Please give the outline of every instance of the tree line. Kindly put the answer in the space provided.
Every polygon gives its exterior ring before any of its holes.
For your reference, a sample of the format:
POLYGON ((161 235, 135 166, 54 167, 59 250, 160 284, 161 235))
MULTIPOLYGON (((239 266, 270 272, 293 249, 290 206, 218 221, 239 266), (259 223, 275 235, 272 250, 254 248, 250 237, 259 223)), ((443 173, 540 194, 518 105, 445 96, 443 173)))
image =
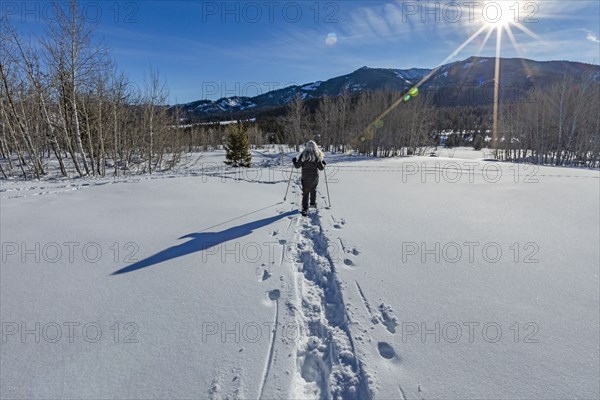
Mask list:
POLYGON ((497 157, 506 160, 558 166, 577 166, 595 168, 600 168, 600 85, 593 75, 580 79, 566 76, 545 90, 534 90, 525 100, 504 105, 499 123, 499 136, 491 146, 497 149, 497 157))
POLYGON ((169 129, 175 117, 168 113, 166 105, 168 90, 157 71, 150 71, 141 88, 137 86, 118 70, 105 47, 93 40, 94 27, 89 24, 79 10, 76 1, 70 1, 52 22, 46 24, 44 38, 34 40, 19 34, 7 21, 3 21, 0 32, 0 174, 5 178, 19 175, 25 178, 40 178, 48 173, 50 161, 55 161, 62 176, 103 176, 111 172, 116 175, 124 171, 151 172, 155 169, 162 169, 178 162, 180 151, 174 144, 179 132, 169 129))
MULTIPOLYGON (((600 92, 600 83, 592 76, 578 78, 566 76, 543 88, 534 88, 525 97, 501 103, 497 125, 497 137, 493 137, 493 114, 491 105, 440 107, 433 106, 431 97, 416 95, 405 101, 404 94, 391 91, 366 92, 357 94, 343 93, 339 96, 322 98, 311 104, 298 95, 291 99, 283 115, 266 117, 245 124, 250 146, 255 148, 270 143, 281 143, 293 146, 297 149, 308 140, 316 140, 326 151, 351 152, 377 157, 432 154, 438 146, 469 146, 477 150, 489 147, 499 160, 550 165, 575 166, 594 168, 600 167, 600 92)), ((218 148, 226 144, 232 126, 215 123, 199 123, 180 128, 185 131, 186 151, 200 151, 218 148)))

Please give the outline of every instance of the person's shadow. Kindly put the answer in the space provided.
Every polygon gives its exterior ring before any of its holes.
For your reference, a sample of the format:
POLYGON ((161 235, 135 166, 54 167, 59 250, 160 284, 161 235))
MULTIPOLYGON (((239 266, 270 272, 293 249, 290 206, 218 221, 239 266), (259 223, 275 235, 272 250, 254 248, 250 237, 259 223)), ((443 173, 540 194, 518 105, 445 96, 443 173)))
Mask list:
POLYGON ((199 232, 188 234, 178 239, 191 238, 187 242, 174 246, 168 248, 147 258, 125 267, 114 272, 110 275, 117 275, 135 271, 183 256, 197 252, 203 251, 226 242, 245 236, 251 233, 256 229, 266 226, 276 221, 293 215, 299 212, 294 210, 271 217, 259 220, 234 227, 218 232, 199 232))

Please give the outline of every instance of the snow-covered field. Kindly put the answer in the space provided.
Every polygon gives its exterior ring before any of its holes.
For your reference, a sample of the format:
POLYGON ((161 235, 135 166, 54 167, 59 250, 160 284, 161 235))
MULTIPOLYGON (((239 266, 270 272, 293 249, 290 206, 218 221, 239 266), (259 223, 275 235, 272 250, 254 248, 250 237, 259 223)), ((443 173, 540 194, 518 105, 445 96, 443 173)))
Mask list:
POLYGON ((554 399, 599 398, 599 354, 600 173, 596 171, 487 162, 487 155, 467 149, 441 150, 438 157, 413 157, 379 160, 329 154, 327 170, 332 206, 326 209, 327 191, 322 174, 319 189, 319 210, 303 218, 297 213, 300 191, 296 173, 287 201, 283 202, 290 165, 276 166, 277 154, 253 154, 264 166, 241 172, 221 167, 223 152, 206 153, 195 167, 171 174, 85 181, 3 182, 0 194, 2 257, 0 276, 1 346, 0 397, 21 399, 196 398, 554 399))

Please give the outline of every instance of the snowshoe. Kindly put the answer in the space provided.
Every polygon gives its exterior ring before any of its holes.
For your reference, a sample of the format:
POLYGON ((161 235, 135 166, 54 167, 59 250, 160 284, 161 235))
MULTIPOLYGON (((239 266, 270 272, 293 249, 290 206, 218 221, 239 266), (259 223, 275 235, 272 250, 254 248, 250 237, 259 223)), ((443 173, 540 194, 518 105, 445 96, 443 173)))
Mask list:
POLYGON ((308 214, 308 210, 304 209, 301 211, 301 215, 303 216, 307 216, 308 214))

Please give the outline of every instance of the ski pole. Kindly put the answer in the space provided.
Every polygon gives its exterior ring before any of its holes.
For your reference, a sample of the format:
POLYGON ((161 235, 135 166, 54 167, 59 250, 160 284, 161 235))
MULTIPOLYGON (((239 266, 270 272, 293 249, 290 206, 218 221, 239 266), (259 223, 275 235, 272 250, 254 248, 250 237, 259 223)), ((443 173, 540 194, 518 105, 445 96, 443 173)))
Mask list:
POLYGON ((323 169, 325 180, 325 181, 327 192, 329 207, 331 207, 331 202, 329 192, 327 177, 326 173, 326 169, 325 168, 323 169))
POLYGON ((289 178, 287 187, 285 195, 283 200, 286 201, 287 196, 291 180, 293 174, 293 170, 294 166, 292 164, 292 168, 290 172, 290 176, 289 178))

